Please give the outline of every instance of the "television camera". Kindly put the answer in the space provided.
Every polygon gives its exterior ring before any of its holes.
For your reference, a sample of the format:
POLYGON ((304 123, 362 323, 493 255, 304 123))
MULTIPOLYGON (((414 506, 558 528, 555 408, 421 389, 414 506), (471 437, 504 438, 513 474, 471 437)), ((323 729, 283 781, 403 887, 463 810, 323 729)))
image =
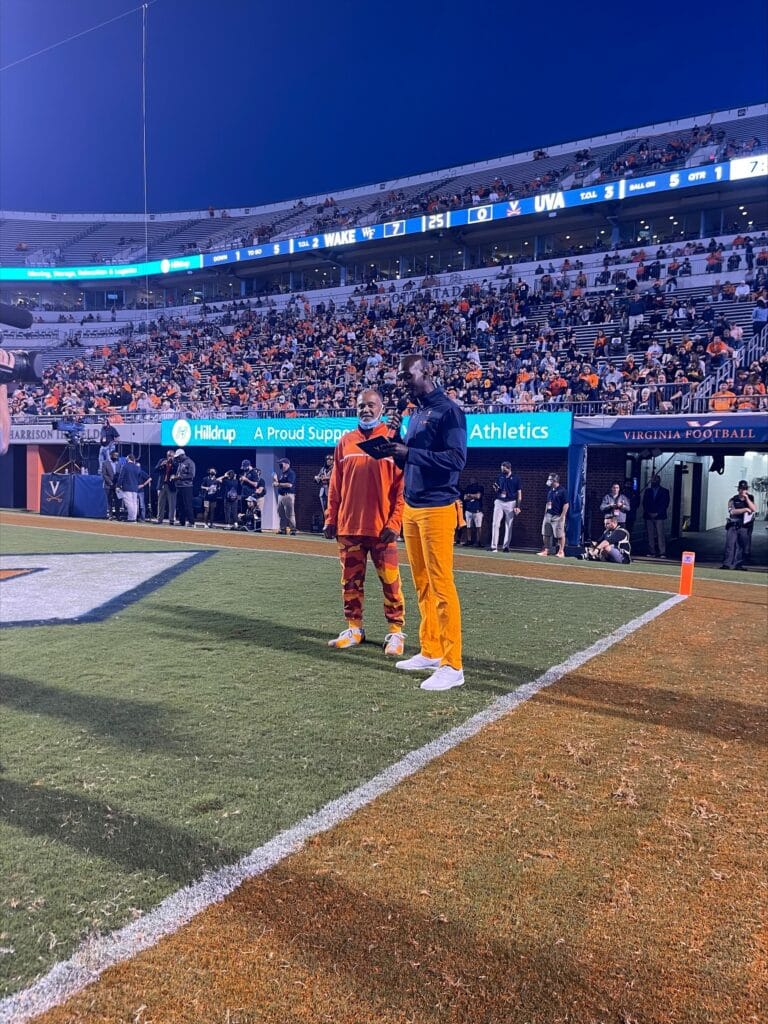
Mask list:
MULTIPOLYGON (((0 384, 17 383, 39 383, 42 378, 43 366, 41 353, 34 353, 24 350, 4 350, 0 356, 0 384)), ((0 324, 23 330, 28 329, 32 324, 33 318, 30 312, 20 307, 10 306, 0 303, 0 324)))

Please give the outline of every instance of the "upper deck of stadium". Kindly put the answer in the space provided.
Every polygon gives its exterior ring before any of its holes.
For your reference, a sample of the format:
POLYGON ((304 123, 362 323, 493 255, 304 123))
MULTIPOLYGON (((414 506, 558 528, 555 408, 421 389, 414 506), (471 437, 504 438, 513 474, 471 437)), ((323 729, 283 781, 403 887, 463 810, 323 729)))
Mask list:
POLYGON ((694 167, 745 155, 764 153, 768 148, 768 104, 760 104, 602 135, 474 163, 348 189, 258 206, 234 208, 143 214, 0 211, 0 264, 7 266, 73 266, 96 263, 121 263, 247 245, 447 209, 458 209, 501 198, 518 198, 682 167, 694 167))

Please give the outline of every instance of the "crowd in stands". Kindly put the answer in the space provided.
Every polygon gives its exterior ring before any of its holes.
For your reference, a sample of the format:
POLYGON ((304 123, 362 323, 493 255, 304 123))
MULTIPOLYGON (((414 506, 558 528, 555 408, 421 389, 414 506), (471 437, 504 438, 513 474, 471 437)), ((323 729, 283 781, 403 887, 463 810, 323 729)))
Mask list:
POLYGON ((756 136, 740 141, 727 138, 724 128, 713 129, 710 124, 702 128, 694 126, 691 130, 664 142, 656 142, 652 139, 642 139, 627 152, 613 162, 609 169, 608 177, 629 177, 659 170, 667 170, 681 165, 692 152, 709 147, 709 151, 701 159, 702 164, 727 160, 740 156, 746 156, 761 149, 761 140, 756 136))
MULTIPOLYGON (((456 297, 446 295, 433 277, 393 294, 384 284, 335 304, 332 298, 312 306, 306 296, 293 296, 283 309, 236 303, 219 313, 203 308, 199 321, 157 317, 145 336, 124 337, 49 367, 41 388, 18 387, 11 399, 14 415, 90 416, 108 413, 152 418, 167 416, 353 414, 357 392, 366 385, 380 389, 389 405, 398 400, 397 365, 400 354, 419 351, 428 357, 449 394, 468 411, 568 410, 612 414, 680 412, 708 375, 717 371, 724 382, 707 406, 714 411, 762 411, 768 408, 768 352, 765 344, 748 366, 741 354, 751 335, 726 312, 737 297, 717 282, 704 296, 685 298, 656 280, 654 285, 590 293, 578 286, 578 271, 566 261, 552 273, 552 288, 534 287, 514 276, 467 283, 456 297), (589 326, 587 348, 576 335, 589 326)), ((745 299, 752 302, 752 335, 760 334, 768 320, 768 278, 763 267, 745 299)))

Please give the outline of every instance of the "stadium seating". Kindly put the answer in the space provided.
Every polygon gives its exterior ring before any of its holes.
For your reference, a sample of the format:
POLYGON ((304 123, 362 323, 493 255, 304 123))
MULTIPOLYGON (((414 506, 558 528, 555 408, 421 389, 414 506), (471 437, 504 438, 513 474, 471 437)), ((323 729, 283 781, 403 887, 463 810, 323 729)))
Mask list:
POLYGON ((712 125, 712 143, 694 146, 694 124, 652 126, 598 140, 583 140, 533 153, 523 153, 432 174, 340 191, 331 198, 319 196, 236 210, 191 211, 180 214, 151 214, 148 223, 140 215, 116 215, 68 220, 65 215, 0 213, 0 265, 23 264, 17 245, 25 244, 29 253, 42 248, 61 252, 57 261, 68 266, 113 261, 115 253, 130 239, 143 246, 146 230, 150 260, 241 244, 300 235, 350 222, 341 212, 354 213, 354 223, 362 225, 408 213, 472 205, 474 196, 483 199, 494 186, 500 197, 511 195, 518 197, 615 176, 629 176, 662 167, 669 169, 690 164, 693 157, 704 163, 750 151, 765 151, 768 132, 765 115, 742 117, 734 113, 712 125), (640 146, 647 142, 648 160, 640 159, 640 146))
MULTIPOLYGON (((349 288, 313 295, 314 305, 304 296, 283 296, 259 306, 240 303, 167 312, 146 323, 94 323, 90 342, 84 329, 80 344, 91 345, 73 359, 71 350, 52 349, 43 393, 19 389, 12 399, 17 417, 119 411, 121 415, 152 419, 165 415, 278 415, 350 413, 358 390, 367 383, 380 387, 391 401, 397 396, 392 368, 402 352, 423 351, 436 360, 442 380, 468 409, 521 410, 569 408, 581 414, 706 411, 724 382, 733 378, 734 398, 724 400, 734 410, 765 410, 768 375, 768 334, 753 334, 752 317, 757 299, 768 297, 764 272, 748 302, 734 299, 702 272, 691 278, 691 287, 668 291, 659 283, 643 282, 634 292, 614 286, 603 291, 564 288, 561 295, 542 292, 540 269, 530 266, 481 278, 478 273, 426 281, 373 286, 367 294, 349 288), (713 335, 723 337, 734 351, 719 365, 706 350, 713 335), (615 392, 607 387, 600 364, 624 371, 615 392), (648 307, 630 328, 629 301, 641 294, 648 307), (670 318, 670 311, 688 309, 690 316, 670 318)), ((552 277, 575 279, 577 272, 559 267, 552 277)), ((625 251, 622 266, 638 266, 625 251)), ((589 275, 598 273, 593 259, 589 275)))

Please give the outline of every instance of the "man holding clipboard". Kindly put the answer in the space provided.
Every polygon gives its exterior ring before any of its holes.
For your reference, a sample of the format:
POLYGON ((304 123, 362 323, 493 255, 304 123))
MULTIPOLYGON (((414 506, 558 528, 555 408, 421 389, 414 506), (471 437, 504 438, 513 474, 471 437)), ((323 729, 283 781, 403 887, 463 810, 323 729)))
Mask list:
POLYGON ((403 507, 403 472, 385 451, 389 444, 387 427, 382 421, 383 401, 376 390, 365 390, 357 398, 358 427, 342 436, 335 449, 329 483, 324 533, 328 539, 337 538, 342 569, 342 594, 347 627, 328 645, 340 650, 363 644, 364 584, 368 554, 382 583, 385 616, 389 629, 383 644, 385 655, 401 657, 404 651, 404 606, 396 543, 400 533, 403 507))
POLYGON ((464 524, 458 481, 467 459, 467 431, 465 413, 434 381, 429 364, 421 355, 410 354, 400 360, 399 379, 416 405, 403 442, 392 440, 384 450, 404 471, 404 490, 403 533, 419 602, 420 616, 420 653, 395 665, 399 670, 432 673, 420 684, 423 690, 440 691, 463 685, 464 681, 462 658, 461 612, 453 571, 454 531, 464 524))

